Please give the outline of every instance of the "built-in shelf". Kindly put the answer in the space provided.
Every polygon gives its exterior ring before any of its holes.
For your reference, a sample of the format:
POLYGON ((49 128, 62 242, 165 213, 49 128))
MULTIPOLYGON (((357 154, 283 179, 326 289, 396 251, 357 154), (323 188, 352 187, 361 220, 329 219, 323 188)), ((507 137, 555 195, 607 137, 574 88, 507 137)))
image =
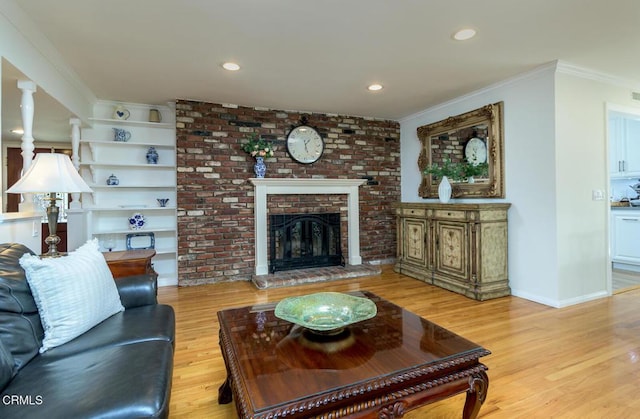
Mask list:
POLYGON ((131 119, 123 120, 118 119, 102 118, 89 118, 89 121, 100 124, 113 125, 136 126, 140 127, 157 128, 174 129, 176 124, 170 123, 162 123, 143 121, 131 119))
POLYGON ((107 241, 114 250, 126 250, 126 234, 152 232, 155 236, 156 255, 153 259, 154 268, 159 273, 159 285, 177 285, 177 210, 175 204, 177 197, 175 125, 175 111, 167 106, 132 104, 99 101, 94 108, 94 117, 89 119, 91 127, 82 129, 80 141, 80 173, 94 192, 82 194, 82 228, 69 230, 84 232, 85 240, 97 237, 106 252, 107 241), (144 214, 147 223, 141 231, 128 229, 128 218, 135 212, 144 214), (123 106, 131 112, 128 120, 111 119, 116 105, 123 106), (147 163, 146 155, 150 147, 155 147, 159 156, 158 164, 147 163), (159 109, 164 122, 147 122, 150 109, 159 109), (125 129, 130 137, 128 141, 114 141, 115 128, 125 129), (168 198, 172 206, 160 207, 157 203, 158 198, 168 198), (118 178, 119 185, 106 185, 111 174, 118 178))

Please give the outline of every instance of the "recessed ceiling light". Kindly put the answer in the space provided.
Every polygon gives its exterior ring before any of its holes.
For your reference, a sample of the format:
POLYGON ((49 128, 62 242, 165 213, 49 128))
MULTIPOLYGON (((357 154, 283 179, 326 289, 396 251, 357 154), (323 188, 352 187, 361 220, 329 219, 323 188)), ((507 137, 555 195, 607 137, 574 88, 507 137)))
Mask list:
POLYGON ((382 89, 384 87, 380 84, 372 84, 368 86, 368 90, 371 91, 378 91, 382 89))
POLYGON ((240 67, 238 64, 231 62, 226 62, 222 64, 222 66, 223 68, 230 71, 236 71, 240 69, 240 67))
POLYGON ((11 130, 12 133, 20 135, 24 134, 24 130, 20 128, 19 129, 15 129, 11 130))
POLYGON ((468 28, 467 28, 459 30, 453 36, 454 39, 460 41, 467 40, 472 38, 476 35, 476 31, 474 29, 468 28))

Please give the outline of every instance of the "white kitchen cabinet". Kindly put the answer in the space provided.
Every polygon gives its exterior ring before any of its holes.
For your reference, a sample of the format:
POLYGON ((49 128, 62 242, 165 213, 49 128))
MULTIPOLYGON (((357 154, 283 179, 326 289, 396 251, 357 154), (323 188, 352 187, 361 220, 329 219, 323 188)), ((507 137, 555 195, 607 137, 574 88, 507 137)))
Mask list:
POLYGON ((640 177, 640 116, 614 112, 609 115, 609 134, 610 148, 609 152, 610 164, 610 173, 613 178, 625 177, 640 177))
POLYGON ((84 240, 98 237, 102 250, 107 250, 109 240, 113 250, 126 250, 126 234, 154 232, 156 254, 151 261, 158 276, 159 285, 177 285, 177 219, 175 111, 169 107, 122 103, 99 102, 94 109, 93 126, 81 130, 80 147, 80 173, 94 192, 82 195, 82 227, 76 230, 84 232, 84 240), (145 226, 139 230, 130 230, 128 220, 135 213, 144 214, 145 226), (122 105, 131 113, 127 120, 114 119, 113 114, 116 105, 122 105), (114 141, 114 128, 124 129, 131 134, 128 141, 114 141), (163 122, 148 122, 150 109, 159 109, 163 122), (154 147, 158 155, 157 164, 148 163, 146 156, 150 147, 154 147), (161 207, 156 199, 169 198, 167 207, 161 207), (110 184, 106 181, 113 175, 119 180, 117 185, 110 184))
POLYGON ((611 235, 611 253, 613 262, 618 263, 636 265, 640 265, 640 210, 616 210, 612 212, 611 235))

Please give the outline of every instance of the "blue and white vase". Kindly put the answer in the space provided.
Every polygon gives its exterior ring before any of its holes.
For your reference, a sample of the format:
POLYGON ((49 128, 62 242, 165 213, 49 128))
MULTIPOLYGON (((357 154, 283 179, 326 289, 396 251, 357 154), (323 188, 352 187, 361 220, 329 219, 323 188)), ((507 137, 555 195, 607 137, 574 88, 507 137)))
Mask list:
POLYGON ((151 146, 148 150, 146 155, 147 163, 150 164, 157 164, 158 162, 158 154, 155 148, 156 147, 151 146))
POLYGON ((254 166, 254 172, 257 178, 264 178, 266 173, 266 169, 267 169, 265 162, 264 164, 264 159, 265 158, 257 156, 259 157, 256 157, 256 162, 254 166))

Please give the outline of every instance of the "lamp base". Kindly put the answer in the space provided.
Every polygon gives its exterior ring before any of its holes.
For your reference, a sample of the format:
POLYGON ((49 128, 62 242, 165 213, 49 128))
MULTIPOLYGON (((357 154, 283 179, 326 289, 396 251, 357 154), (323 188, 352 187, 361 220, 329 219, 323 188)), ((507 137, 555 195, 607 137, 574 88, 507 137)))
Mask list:
POLYGON ((52 258, 65 256, 68 254, 65 252, 60 252, 57 250, 57 246, 61 241, 60 237, 54 234, 50 234, 45 240, 45 244, 49 246, 48 252, 40 255, 41 258, 47 258, 52 257, 52 258))
POLYGON ((41 255, 40 257, 57 257, 66 256, 66 252, 58 252, 57 247, 61 240, 59 236, 57 236, 57 224, 59 212, 59 209, 56 204, 56 194, 52 192, 47 200, 50 201, 50 205, 46 209, 49 231, 49 236, 45 239, 45 243, 49 246, 48 252, 41 255))

